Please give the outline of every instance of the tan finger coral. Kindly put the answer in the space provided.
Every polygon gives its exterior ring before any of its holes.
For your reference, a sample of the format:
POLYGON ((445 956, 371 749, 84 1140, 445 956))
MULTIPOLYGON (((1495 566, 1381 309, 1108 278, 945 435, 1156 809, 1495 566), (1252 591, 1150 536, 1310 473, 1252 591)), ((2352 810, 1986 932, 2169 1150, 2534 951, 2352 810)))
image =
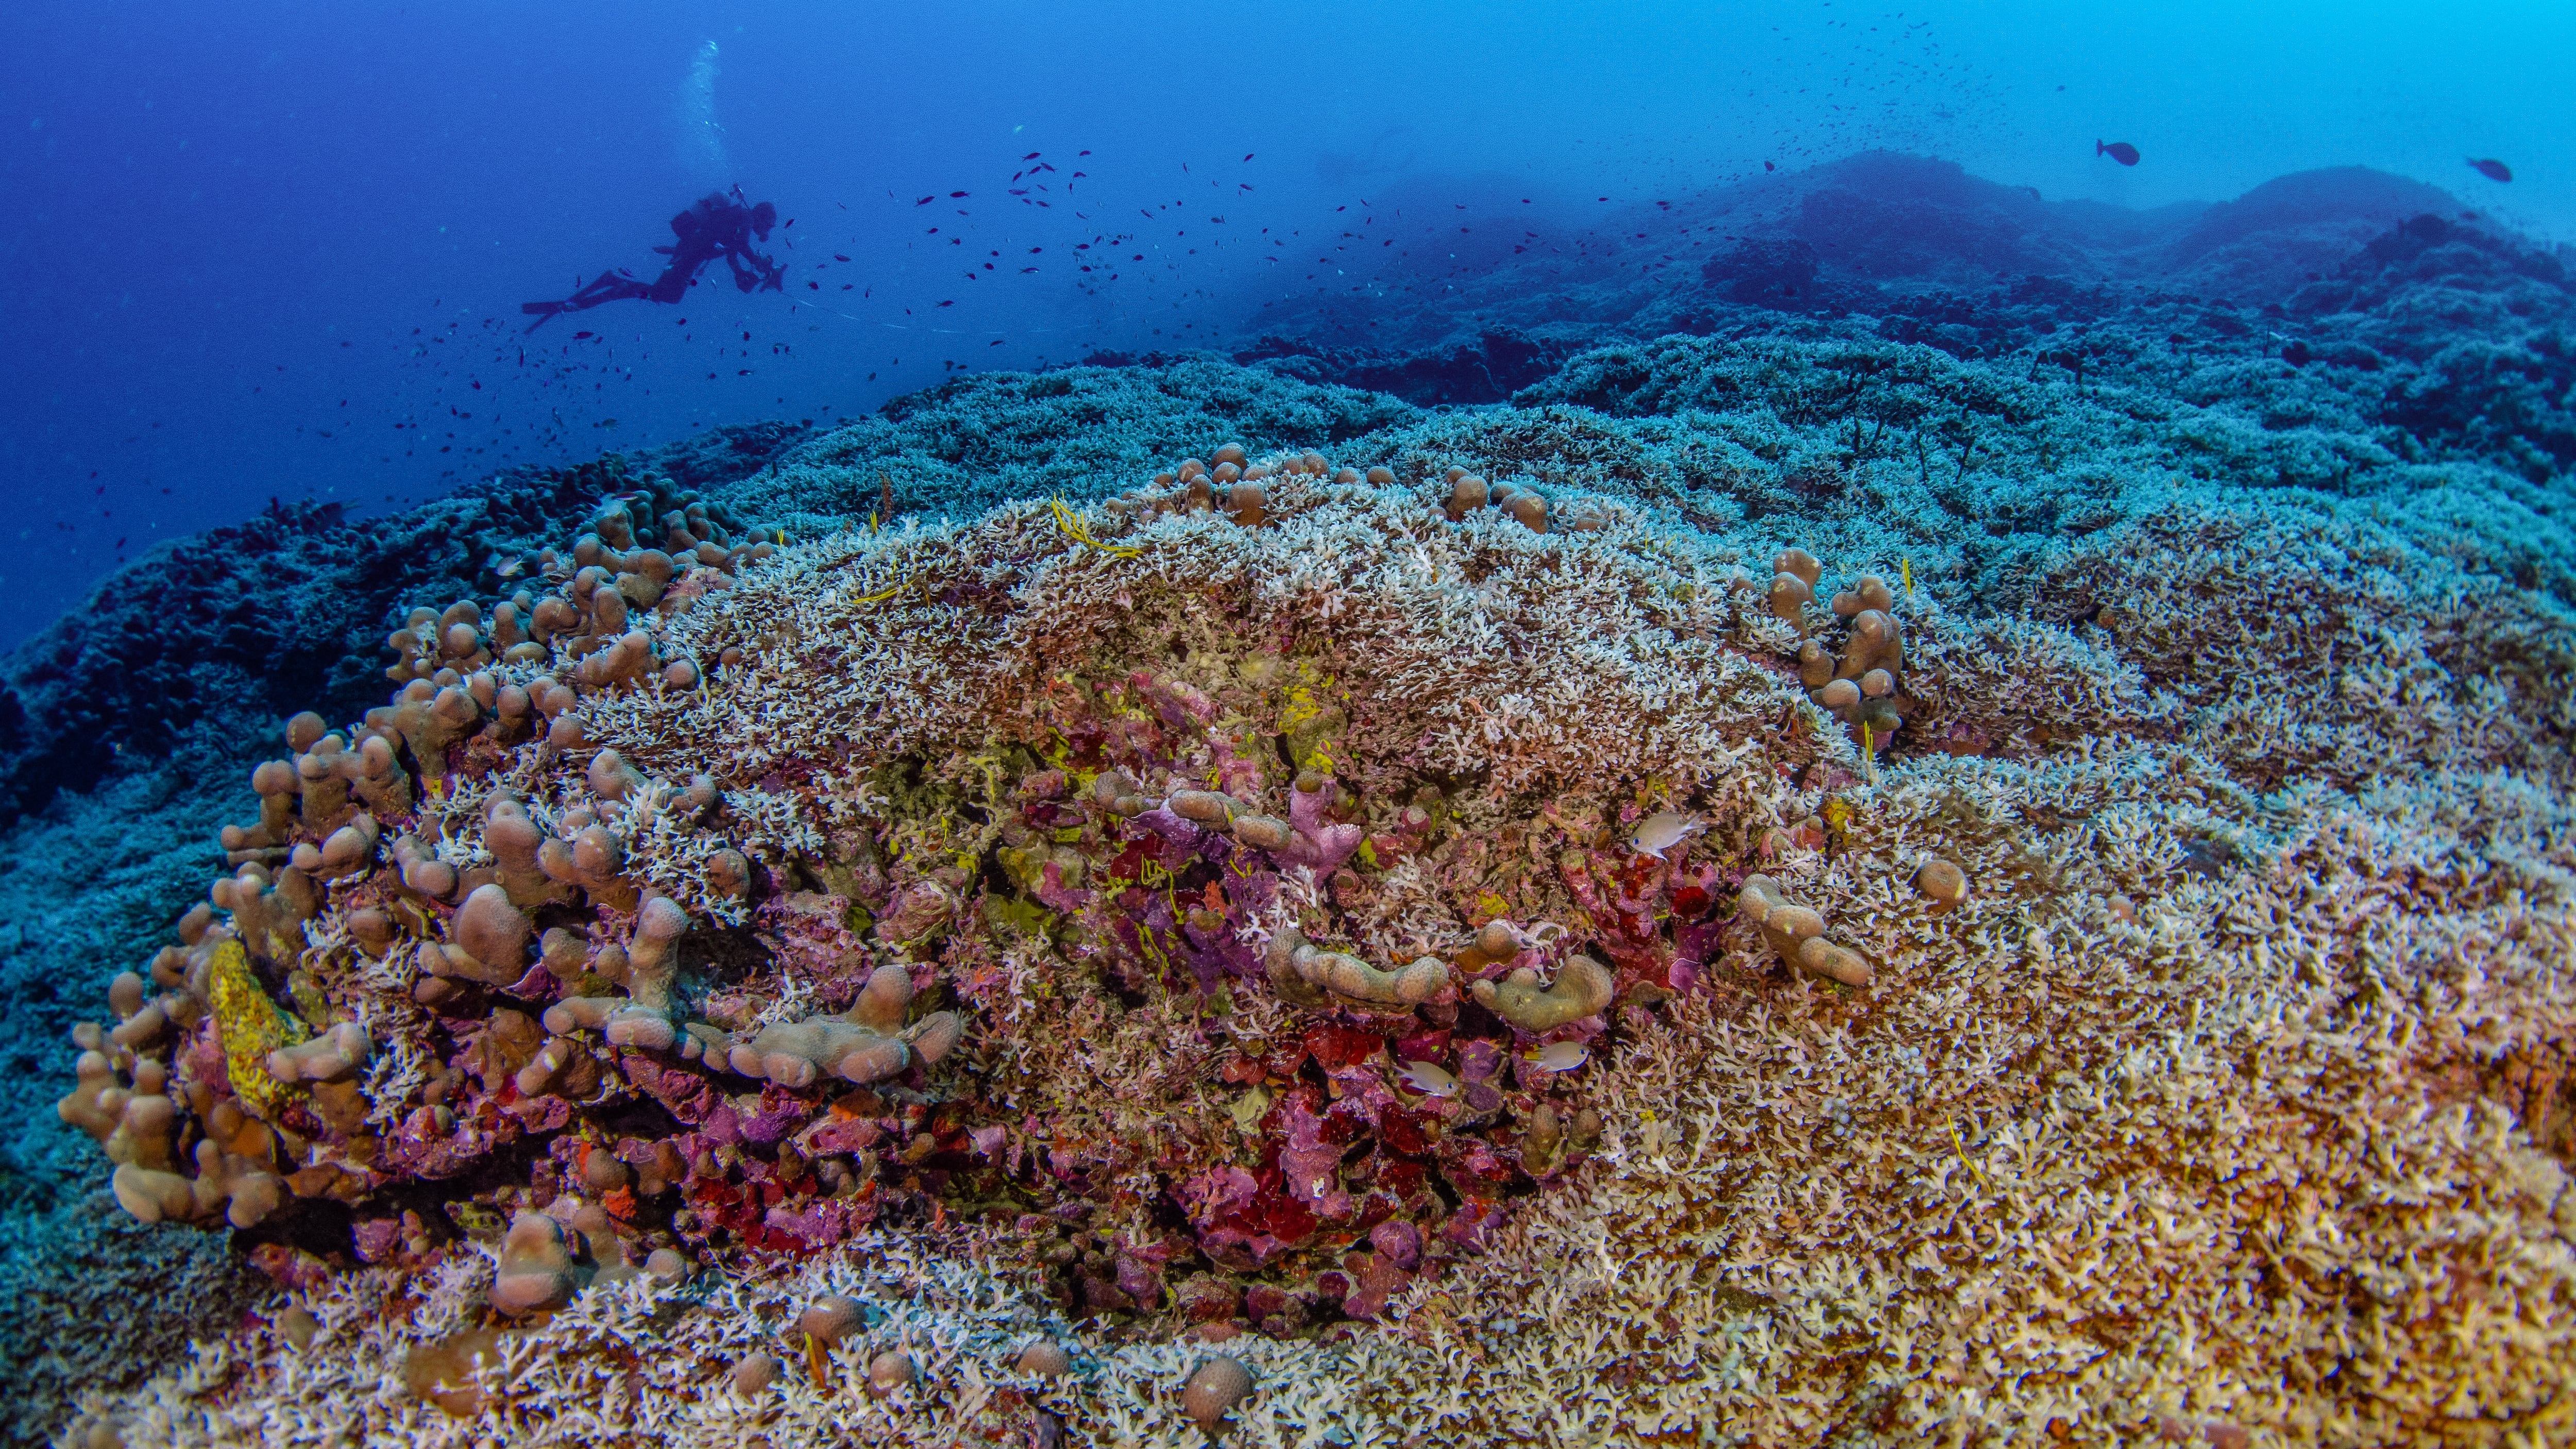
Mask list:
POLYGON ((1347 953, 1322 950, 1305 941, 1292 929, 1274 936, 1267 949, 1264 962, 1271 980, 1282 989, 1283 996, 1300 1005, 1320 1005, 1331 999, 1358 1005, 1406 1008, 1434 1001, 1450 984, 1449 964, 1435 957, 1422 957, 1398 971, 1385 971, 1347 953))
POLYGON ((1969 884, 1965 871, 1956 863, 1946 859, 1934 858, 1924 862, 1917 870, 1913 878, 1914 887, 1931 901, 1934 911, 1945 911, 1955 907, 1965 899, 1969 884))
POLYGON ((1784 960, 1811 974, 1854 987, 1866 987, 1873 978, 1869 962, 1857 953, 1821 938, 1826 924, 1818 911, 1789 901, 1776 880, 1763 874, 1747 877, 1738 902, 1741 916, 1761 929, 1764 939, 1784 960))
POLYGON ((523 1211, 515 1216, 503 1240, 490 1300, 495 1311, 516 1317, 563 1307, 582 1284, 583 1276, 562 1224, 543 1214, 523 1211))
POLYGON ((1805 606, 1815 600, 1814 590, 1822 572, 1820 562, 1803 549, 1791 548, 1782 551, 1774 561, 1774 576, 1768 589, 1768 608, 1773 615, 1796 627, 1803 633, 1806 627, 1805 606))
POLYGON ((525 975, 527 948, 534 922, 511 901, 506 887, 492 882, 474 888, 460 906, 450 926, 451 947, 443 953, 446 968, 441 974, 456 975, 493 985, 509 985, 525 975))
MULTIPOLYGON (((1893 615, 1894 597, 1883 579, 1867 573, 1833 596, 1832 609, 1838 618, 1849 620, 1847 636, 1839 656, 1821 639, 1802 642, 1796 657, 1798 675, 1814 703, 1854 729, 1867 726, 1876 740, 1884 741, 1901 727, 1914 702, 1904 693, 1904 650, 1901 629, 1893 615)), ((1794 595, 1799 606, 1812 599, 1812 586, 1822 569, 1803 549, 1784 552, 1780 572, 1774 579, 1774 601, 1794 595)), ((1803 625, 1803 612, 1781 615, 1803 625)))
MULTIPOLYGON (((627 990, 627 997, 573 996, 548 1007, 542 1018, 548 1030, 559 1034, 577 1029, 600 1030, 611 1045, 656 1050, 668 1050, 679 1037, 670 995, 678 964, 678 942, 693 926, 687 914, 669 898, 657 895, 643 902, 630 944, 622 950, 610 946, 595 963, 627 990)), ((550 933, 547 958, 552 975, 579 969, 571 961, 579 946, 566 932, 560 938, 550 933)))
POLYGON ((268 1072, 282 1084, 343 1080, 369 1061, 372 1047, 367 1030, 356 1022, 342 1022, 306 1042, 271 1052, 267 1059, 268 1072))
POLYGON ((1477 981, 1470 986, 1474 1000, 1524 1031, 1543 1032, 1606 1010, 1613 999, 1615 981, 1607 967, 1585 955, 1569 956, 1558 969, 1554 982, 1542 987, 1536 972, 1528 967, 1515 968, 1500 981, 1477 981))
POLYGON ((934 1013, 906 1032, 902 1025, 914 992, 909 975, 901 965, 878 966, 848 1012, 767 1027, 748 1042, 734 1045, 725 1059, 734 1071, 793 1087, 807 1086, 826 1073, 861 1085, 894 1076, 915 1062, 934 1067, 961 1039, 963 1022, 951 1012, 934 1013))

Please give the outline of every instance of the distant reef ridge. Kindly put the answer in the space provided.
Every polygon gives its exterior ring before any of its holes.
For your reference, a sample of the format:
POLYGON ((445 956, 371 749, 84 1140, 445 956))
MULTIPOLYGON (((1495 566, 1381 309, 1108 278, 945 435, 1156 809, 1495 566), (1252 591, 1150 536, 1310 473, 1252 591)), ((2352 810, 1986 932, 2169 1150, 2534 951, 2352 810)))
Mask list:
POLYGON ((1694 247, 1588 259, 1497 256, 1456 289, 1267 308, 1235 349, 957 378, 830 429, 764 425, 497 478, 386 520, 299 504, 152 550, 9 660, 0 719, 0 1217, 0 1438, 85 1445, 461 1440, 873 1442, 1894 1442, 1946 1431, 2074 1444, 2565 1440, 2576 1392, 2576 807, 2576 560, 2565 261, 2419 185, 2355 168, 2284 177, 2232 202, 2140 212, 2045 200, 1926 159, 1878 153, 1671 202, 1694 247))
POLYGON ((1877 152, 1630 210, 1630 226, 1599 229, 1648 235, 1576 258, 1507 255, 1448 291, 1392 289, 1281 302, 1260 312, 1257 338, 1230 355, 1283 374, 1377 389, 1422 405, 1499 403, 1551 375, 1576 350, 1673 333, 1752 335, 1807 321, 1857 319, 1875 335, 1971 358, 2030 357, 2151 374, 2184 385, 2194 357, 2266 341, 2269 354, 2351 372, 2332 389, 2341 421, 2394 425, 2418 447, 2514 457, 2526 472, 2563 470, 2576 456, 2569 416, 2571 299, 2565 249, 2534 246, 2434 187, 2354 166, 2299 173, 2267 182, 2233 201, 2132 211, 2086 201, 2044 201, 2032 191, 1977 179, 1950 162, 1877 152))

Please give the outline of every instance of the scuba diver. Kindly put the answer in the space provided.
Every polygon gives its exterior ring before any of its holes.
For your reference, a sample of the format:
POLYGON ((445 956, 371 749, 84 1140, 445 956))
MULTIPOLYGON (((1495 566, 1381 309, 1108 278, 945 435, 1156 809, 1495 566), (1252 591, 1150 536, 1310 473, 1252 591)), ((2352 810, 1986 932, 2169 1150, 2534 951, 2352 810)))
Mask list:
POLYGON ((653 248, 671 259, 661 275, 648 284, 621 268, 601 275, 564 300, 523 303, 522 311, 535 317, 527 330, 531 332, 555 315, 588 309, 609 301, 636 298, 667 304, 679 302, 707 264, 721 257, 727 264, 738 289, 746 294, 758 290, 783 291, 784 267, 753 249, 754 240, 765 241, 776 223, 777 211, 773 203, 746 204, 738 185, 730 194, 710 193, 671 220, 675 244, 653 248))

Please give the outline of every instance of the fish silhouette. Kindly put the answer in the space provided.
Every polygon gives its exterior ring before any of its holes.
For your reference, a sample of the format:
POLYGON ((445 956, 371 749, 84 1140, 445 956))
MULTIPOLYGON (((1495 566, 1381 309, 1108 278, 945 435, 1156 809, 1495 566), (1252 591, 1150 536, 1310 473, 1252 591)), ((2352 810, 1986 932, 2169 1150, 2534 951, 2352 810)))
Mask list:
POLYGON ((2491 180, 2502 183, 2510 183, 2513 179, 2513 174, 2509 166, 2500 160, 2491 158, 2470 158, 2466 163, 2484 176, 2491 180))
POLYGON ((2103 143, 2097 139, 2096 156, 2107 155, 2123 166, 2136 166, 2140 159, 2140 154, 2136 147, 2126 142, 2103 143))

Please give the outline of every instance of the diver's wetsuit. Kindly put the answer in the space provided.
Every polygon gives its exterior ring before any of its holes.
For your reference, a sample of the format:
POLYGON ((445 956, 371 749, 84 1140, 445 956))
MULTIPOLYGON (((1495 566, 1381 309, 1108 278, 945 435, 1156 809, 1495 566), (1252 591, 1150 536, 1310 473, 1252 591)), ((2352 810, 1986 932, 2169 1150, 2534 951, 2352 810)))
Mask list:
POLYGON ((711 193, 671 220, 676 243, 653 249, 671 258, 663 273, 649 284, 620 269, 600 275, 564 300, 525 303, 521 311, 534 316, 530 331, 557 314, 583 310, 611 301, 635 298, 666 304, 679 302, 705 265, 719 258, 725 260, 739 291, 783 290, 784 268, 752 247, 755 240, 765 241, 776 220, 776 208, 769 202, 746 206, 737 187, 733 194, 711 193))

